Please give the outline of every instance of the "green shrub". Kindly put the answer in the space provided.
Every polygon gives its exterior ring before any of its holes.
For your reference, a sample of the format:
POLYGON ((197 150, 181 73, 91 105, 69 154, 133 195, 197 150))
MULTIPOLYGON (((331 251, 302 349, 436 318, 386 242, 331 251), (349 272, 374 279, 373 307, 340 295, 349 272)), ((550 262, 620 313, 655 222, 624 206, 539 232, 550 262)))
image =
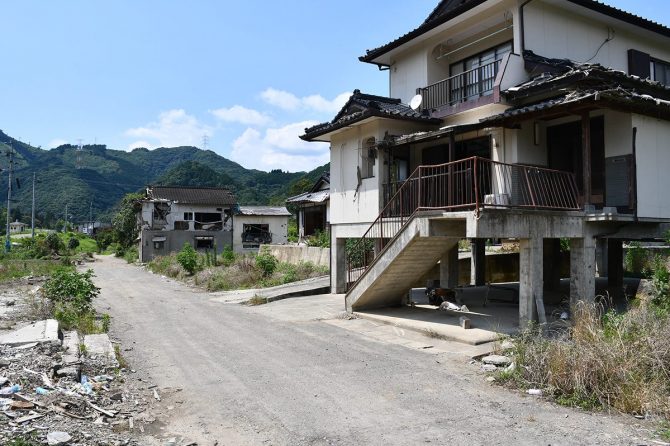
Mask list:
POLYGON ((89 269, 85 272, 81 273, 69 268, 63 268, 55 271, 45 283, 42 289, 44 296, 56 304, 65 303, 72 304, 75 309, 81 312, 90 311, 92 301, 99 293, 100 289, 94 285, 92 279, 93 275, 93 271, 89 269))
POLYGON ((317 230, 314 235, 307 239, 307 245, 313 247, 330 248, 330 233, 327 231, 323 231, 317 230))
POLYGON ((357 268, 364 266, 366 259, 369 260, 372 258, 374 243, 373 239, 347 239, 345 246, 345 252, 347 257, 347 261, 351 263, 349 267, 357 268))
POLYGON ((265 247, 256 257, 256 265, 260 270, 264 277, 268 277, 272 275, 276 269, 278 262, 277 258, 272 255, 265 247))
POLYGON ((236 256, 231 246, 226 246, 223 251, 222 254, 222 261, 225 266, 229 266, 235 262, 236 256))
POLYGON ((76 238, 74 237, 70 237, 72 238, 69 238, 67 246, 69 250, 74 250, 80 245, 80 241, 76 238))
POLYGON ((191 275, 194 274, 198 266, 198 255, 193 246, 186 242, 179 253, 178 253, 176 258, 178 263, 182 266, 182 268, 186 271, 191 275))
POLYGON ((634 241, 630 243, 625 255, 624 262, 625 268, 627 272, 637 275, 641 275, 645 267, 647 256, 646 250, 642 247, 639 242, 634 241))
POLYGON ((61 239, 57 233, 51 231, 46 237, 44 241, 46 247, 53 253, 58 253, 65 247, 61 239))
POLYGON ((139 252, 137 248, 138 247, 133 246, 131 247, 126 249, 124 254, 123 257, 128 263, 133 263, 139 260, 139 252))

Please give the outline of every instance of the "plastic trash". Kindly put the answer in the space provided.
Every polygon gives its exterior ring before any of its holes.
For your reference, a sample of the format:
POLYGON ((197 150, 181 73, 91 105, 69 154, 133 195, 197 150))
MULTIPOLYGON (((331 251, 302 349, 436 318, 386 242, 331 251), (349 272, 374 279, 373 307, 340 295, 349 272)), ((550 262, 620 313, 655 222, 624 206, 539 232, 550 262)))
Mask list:
POLYGON ((18 392, 22 389, 21 388, 18 384, 14 384, 16 385, 5 387, 1 389, 0 390, 0 396, 5 396, 12 395, 18 392))
POLYGON ((37 387, 35 390, 36 393, 40 395, 47 395, 51 392, 50 391, 46 389, 41 387, 37 387))
POLYGON ((114 378, 112 376, 108 375, 98 375, 94 377, 93 380, 97 382, 109 381, 113 381, 114 378))
POLYGON ((82 384, 82 388, 85 394, 91 394, 93 390, 93 387, 91 383, 89 382, 85 382, 87 383, 82 384))
POLYGON ((538 396, 542 395, 542 390, 540 389, 528 389, 527 392, 530 395, 536 395, 538 396))
POLYGON ((87 383, 88 383, 88 379, 87 375, 82 374, 81 376, 80 383, 83 385, 87 383))

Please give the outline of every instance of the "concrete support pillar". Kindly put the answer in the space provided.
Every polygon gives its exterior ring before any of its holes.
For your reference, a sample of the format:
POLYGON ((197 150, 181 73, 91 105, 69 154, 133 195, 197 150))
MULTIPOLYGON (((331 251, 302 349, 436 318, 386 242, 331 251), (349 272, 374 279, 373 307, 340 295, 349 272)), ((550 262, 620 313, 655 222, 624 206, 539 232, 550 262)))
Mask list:
POLYGON ((346 239, 342 238, 332 238, 330 251, 331 259, 331 293, 338 294, 346 293, 347 272, 346 265, 346 258, 345 251, 346 239))
POLYGON ((481 286, 485 284, 485 274, 486 270, 485 255, 485 250, 486 246, 485 243, 486 239, 471 239, 471 285, 481 286))
POLYGON ((545 323, 546 319, 543 301, 543 241, 540 237, 531 239, 520 239, 520 273, 519 296, 519 324, 521 328, 525 327, 530 322, 538 320, 537 315, 540 323, 545 323))
POLYGON ((570 260, 571 261, 570 294, 571 305, 575 305, 580 299, 591 303, 595 298, 595 265, 596 261, 595 256, 596 251, 594 238, 588 236, 584 238, 571 239, 570 242, 571 255, 570 260))
POLYGON ((596 240, 596 273, 598 277, 608 277, 608 239, 601 238, 596 240))
POLYGON ((543 279, 544 284, 543 289, 546 290, 558 291, 560 288, 562 258, 560 246, 560 239, 551 238, 553 239, 544 239, 543 246, 543 279))
POLYGON ((453 246, 446 251, 441 258, 440 263, 440 286, 443 288, 453 289, 458 286, 459 271, 458 262, 458 243, 456 242, 453 246))
POLYGON ((610 291, 616 293, 623 290, 623 278, 624 274, 623 255, 623 241, 619 239, 607 239, 608 251, 607 263, 608 275, 608 287, 610 291))

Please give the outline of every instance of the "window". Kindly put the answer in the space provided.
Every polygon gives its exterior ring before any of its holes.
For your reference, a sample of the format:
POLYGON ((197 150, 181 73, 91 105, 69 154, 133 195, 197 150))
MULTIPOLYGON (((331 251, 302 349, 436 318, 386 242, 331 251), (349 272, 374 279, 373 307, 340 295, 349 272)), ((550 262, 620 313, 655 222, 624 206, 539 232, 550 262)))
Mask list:
POLYGON ((651 59, 650 64, 650 69, 651 79, 666 85, 670 86, 670 63, 655 59, 651 59))
POLYGON ((189 230, 189 222, 185 221, 175 221, 174 224, 174 230, 189 230))
POLYGON ((375 137, 371 137, 366 139, 360 152, 360 164, 359 166, 361 178, 370 178, 374 177, 374 169, 375 160, 377 153, 375 145, 375 137))
POLYGON ((184 212, 184 215, 183 220, 186 221, 192 221, 193 219, 193 213, 191 212, 184 212))
POLYGON ((221 213, 217 212, 213 213, 200 213, 196 212, 194 215, 195 223, 195 230, 221 230, 223 227, 222 217, 221 213))
POLYGON ((449 90, 450 96, 449 104, 475 99, 479 97, 492 94, 494 83, 500 63, 504 56, 512 52, 512 42, 507 42, 457 62, 450 66, 449 90))
POLYGON ((243 230, 241 236, 244 248, 256 248, 263 243, 272 243, 272 235, 269 229, 269 224, 256 224, 252 223, 250 224, 243 224, 243 230))
POLYGON ((156 250, 160 250, 164 249, 164 246, 165 242, 163 241, 154 241, 153 243, 155 251, 156 250))
POLYGON ((195 240, 195 248, 198 249, 205 249, 203 250, 213 249, 214 245, 214 241, 213 237, 196 237, 195 240))

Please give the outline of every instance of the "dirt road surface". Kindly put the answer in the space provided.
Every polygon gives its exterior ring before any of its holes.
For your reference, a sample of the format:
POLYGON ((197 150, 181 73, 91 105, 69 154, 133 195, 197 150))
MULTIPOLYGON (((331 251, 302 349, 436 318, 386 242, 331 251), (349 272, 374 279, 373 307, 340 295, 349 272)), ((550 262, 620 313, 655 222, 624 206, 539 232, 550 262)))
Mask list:
POLYGON ((205 445, 407 445, 430 444, 509 445, 629 445, 650 444, 652 425, 638 425, 634 418, 614 415, 592 414, 566 408, 487 384, 482 374, 464 359, 435 355, 384 342, 318 320, 288 321, 270 317, 272 305, 282 305, 283 300, 257 308, 216 302, 207 294, 110 257, 100 257, 91 265, 102 290, 96 306, 113 317, 111 335, 121 341, 126 359, 137 373, 131 375, 157 386, 164 425, 158 422, 154 434, 163 441, 171 436, 205 445))

